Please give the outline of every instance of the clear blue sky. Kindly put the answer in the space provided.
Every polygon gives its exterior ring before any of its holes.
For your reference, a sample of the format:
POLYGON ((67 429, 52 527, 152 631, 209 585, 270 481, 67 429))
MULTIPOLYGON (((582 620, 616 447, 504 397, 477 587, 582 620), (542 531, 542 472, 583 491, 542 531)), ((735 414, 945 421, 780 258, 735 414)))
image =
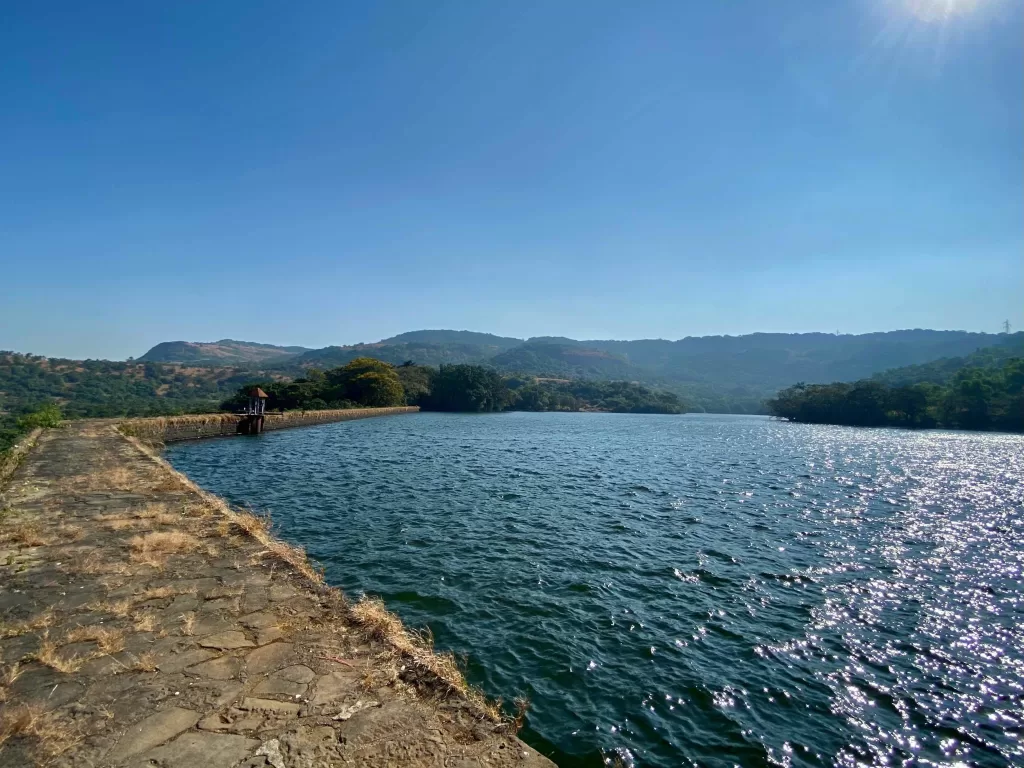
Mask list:
POLYGON ((441 326, 520 336, 554 334, 585 338, 642 338, 764 331, 863 331, 924 327, 997 331, 1004 318, 1024 328, 1024 14, 1020 0, 751 0, 747 2, 583 0, 408 2, 81 2, 7 3, 0 26, 0 348, 72 357, 136 357, 159 340, 236 338, 312 346, 370 341, 406 330, 441 326))

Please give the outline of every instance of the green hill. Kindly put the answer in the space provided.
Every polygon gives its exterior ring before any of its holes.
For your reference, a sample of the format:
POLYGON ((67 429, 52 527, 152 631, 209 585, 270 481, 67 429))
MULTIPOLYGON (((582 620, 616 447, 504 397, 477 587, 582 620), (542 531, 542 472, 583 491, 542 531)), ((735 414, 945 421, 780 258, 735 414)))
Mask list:
POLYGON ((625 358, 600 350, 577 345, 536 342, 528 342, 490 358, 490 364, 501 371, 551 377, 617 380, 650 379, 649 372, 630 364, 625 358))
POLYGON ((309 350, 305 347, 291 346, 286 347, 227 339, 214 342, 196 342, 176 341, 159 343, 137 359, 144 362, 166 362, 223 365, 258 365, 286 360, 309 350))
POLYGON ((294 377, 311 368, 333 368, 365 355, 395 364, 411 361, 422 365, 483 364, 501 371, 538 376, 633 381, 680 394, 694 409, 721 412, 763 412, 762 402, 780 389, 799 382, 814 383, 860 380, 908 366, 925 366, 912 376, 941 376, 941 367, 955 369, 958 364, 937 360, 968 357, 982 348, 1002 349, 1024 344, 1024 334, 993 334, 915 329, 856 335, 758 333, 740 336, 687 337, 679 340, 576 340, 563 337, 538 337, 526 340, 468 331, 422 330, 404 333, 376 343, 326 347, 313 350, 225 341, 208 344, 173 342, 155 347, 144 358, 168 361, 263 367, 294 377))
POLYGON ((243 384, 252 380, 259 374, 250 368, 165 364, 149 362, 80 361, 27 355, 0 351, 0 414, 18 415, 44 402, 56 401, 68 416, 110 417, 132 415, 159 415, 216 410, 220 402, 243 384))
POLYGON ((1024 358, 1024 334, 1019 333, 1008 337, 1005 344, 981 349, 971 354, 961 357, 946 357, 927 363, 896 368, 874 375, 872 380, 892 386, 901 386, 921 383, 946 384, 955 378, 960 371, 966 368, 990 369, 1000 367, 1013 358, 1024 358))
POLYGON ((494 353, 494 348, 468 344, 392 343, 381 342, 374 344, 364 344, 344 346, 332 346, 310 351, 286 360, 274 367, 281 370, 295 372, 314 367, 323 369, 341 366, 359 357, 370 357, 397 365, 410 360, 422 365, 438 366, 449 363, 474 363, 489 360, 494 353))
POLYGON ((495 350, 495 353, 523 344, 524 339, 498 336, 493 334, 461 330, 422 330, 406 332, 390 338, 382 340, 379 344, 415 344, 472 346, 495 350))

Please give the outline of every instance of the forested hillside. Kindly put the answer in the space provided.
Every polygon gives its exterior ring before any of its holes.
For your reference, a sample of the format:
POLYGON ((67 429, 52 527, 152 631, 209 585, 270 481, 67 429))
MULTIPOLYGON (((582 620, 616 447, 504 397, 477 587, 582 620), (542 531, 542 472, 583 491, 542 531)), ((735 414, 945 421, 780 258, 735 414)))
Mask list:
MULTIPOLYGON (((488 367, 466 364, 448 364, 435 368, 410 364, 394 366, 364 356, 327 371, 311 370, 308 375, 290 382, 258 382, 268 396, 267 407, 271 410, 320 409, 371 406, 417 405, 426 410, 484 412, 511 410, 542 411, 593 411, 676 414, 684 412, 686 408, 677 395, 626 382, 539 379, 505 376, 488 367)), ((236 411, 248 401, 248 384, 223 403, 223 410, 236 411)))
POLYGON ((1007 357, 1002 349, 983 351, 967 357, 940 361, 927 366, 917 366, 893 370, 872 379, 849 383, 817 384, 798 384, 783 390, 767 402, 771 414, 796 422, 864 426, 891 426, 921 428, 939 427, 980 430, 1024 431, 1024 357, 1007 357))
POLYGON ((45 402, 56 402, 69 417, 86 416, 100 417, 134 415, 156 415, 215 410, 221 401, 243 383, 260 375, 249 369, 229 367, 208 367, 142 362, 78 361, 19 354, 11 352, 0 352, 0 413, 17 416, 45 402))
MULTIPOLYGON (((818 383, 864 379, 895 367, 928 364, 941 358, 966 357, 979 349, 1024 343, 1024 334, 987 334, 958 331, 909 330, 857 335, 760 333, 741 336, 688 337, 680 340, 577 340, 561 337, 534 338, 527 341, 471 331, 421 330, 401 334, 377 343, 326 347, 250 364, 256 367, 266 367, 288 376, 302 376, 304 370, 334 368, 366 355, 398 366, 407 361, 433 366, 470 363, 489 366, 502 373, 529 376, 624 380, 678 393, 694 409, 721 412, 763 412, 763 401, 781 388, 800 382, 818 383)), ((160 355, 174 354, 165 349, 160 355)))
POLYGON ((1024 358, 1024 334, 1016 334, 1008 338, 1003 345, 984 348, 963 357, 946 357, 927 363, 891 369, 875 375, 872 379, 881 383, 893 386, 921 383, 945 384, 951 381, 963 368, 995 368, 1014 358, 1024 358))

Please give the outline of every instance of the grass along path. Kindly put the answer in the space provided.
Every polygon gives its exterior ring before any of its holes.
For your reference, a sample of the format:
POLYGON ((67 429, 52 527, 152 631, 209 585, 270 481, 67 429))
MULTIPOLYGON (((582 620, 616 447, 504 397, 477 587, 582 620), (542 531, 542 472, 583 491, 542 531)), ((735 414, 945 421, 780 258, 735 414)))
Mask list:
POLYGON ((408 631, 375 600, 350 605, 338 591, 325 586, 303 553, 271 537, 263 520, 233 510, 199 489, 142 446, 118 434, 109 422, 78 422, 44 434, 5 487, 6 508, 0 511, 0 766, 119 766, 289 768, 324 766, 548 766, 552 764, 512 735, 516 727, 463 681, 454 662, 408 631))

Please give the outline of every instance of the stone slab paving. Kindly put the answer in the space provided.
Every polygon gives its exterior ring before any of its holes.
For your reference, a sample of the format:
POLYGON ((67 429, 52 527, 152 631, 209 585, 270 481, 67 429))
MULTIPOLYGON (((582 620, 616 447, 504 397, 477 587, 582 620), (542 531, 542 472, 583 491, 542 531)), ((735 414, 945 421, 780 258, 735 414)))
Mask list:
POLYGON ((80 422, 44 433, 5 487, 0 522, 0 766, 130 766, 134 768, 312 768, 322 766, 551 766, 551 762, 513 736, 509 724, 495 721, 475 702, 453 695, 442 698, 387 648, 349 620, 342 596, 305 580, 293 567, 268 557, 262 545, 242 533, 176 475, 162 468, 104 422, 80 422))

